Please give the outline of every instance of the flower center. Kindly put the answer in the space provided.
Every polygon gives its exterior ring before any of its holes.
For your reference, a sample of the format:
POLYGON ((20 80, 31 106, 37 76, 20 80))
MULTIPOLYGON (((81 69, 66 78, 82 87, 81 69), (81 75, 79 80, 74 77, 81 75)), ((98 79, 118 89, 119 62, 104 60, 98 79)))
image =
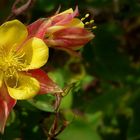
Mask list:
POLYGON ((7 78, 15 76, 16 76, 17 78, 18 74, 17 72, 19 71, 23 71, 26 66, 26 63, 24 57, 25 53, 22 51, 15 51, 15 47, 12 47, 10 50, 7 46, 7 48, 4 46, 0 46, 0 69, 3 73, 5 78, 6 77, 7 78))

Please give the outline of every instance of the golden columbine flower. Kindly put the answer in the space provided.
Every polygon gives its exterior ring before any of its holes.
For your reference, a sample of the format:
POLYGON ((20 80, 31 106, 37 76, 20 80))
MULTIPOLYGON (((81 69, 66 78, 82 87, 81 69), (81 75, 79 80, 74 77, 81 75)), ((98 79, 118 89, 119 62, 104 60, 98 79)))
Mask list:
MULTIPOLYGON (((83 21, 86 17, 81 19, 81 20, 77 18, 74 17, 78 16, 78 8, 77 6, 74 12, 72 8, 48 18, 40 19, 28 26, 28 30, 30 35, 32 36, 33 35, 38 37, 44 40, 49 47, 52 47, 58 49, 64 50, 71 53, 72 53, 76 52, 74 51, 80 48, 90 41, 94 36, 91 31, 85 28, 85 25, 89 24, 93 24, 94 20, 89 21, 84 24, 83 21)), ((94 26, 91 28, 95 28, 95 26, 94 26)))
POLYGON ((32 97, 37 94, 40 88, 39 82, 34 78, 25 74, 24 72, 26 72, 30 70, 37 69, 44 65, 47 62, 48 58, 48 48, 44 42, 41 39, 34 37, 27 39, 28 33, 27 29, 26 28, 22 23, 17 20, 13 20, 5 23, 0 27, 0 86, 2 86, 2 84, 5 84, 11 97, 15 99, 27 99, 32 97))
POLYGON ((46 44, 42 40, 38 38, 33 36, 29 37, 27 27, 19 21, 18 20, 14 20, 12 21, 7 22, 0 26, 0 132, 4 132, 4 127, 9 113, 16 103, 16 100, 19 100, 28 99, 33 97, 37 94, 44 94, 42 93, 52 92, 58 89, 59 89, 49 78, 41 69, 37 69, 41 67, 47 62, 48 58, 48 48, 46 44))

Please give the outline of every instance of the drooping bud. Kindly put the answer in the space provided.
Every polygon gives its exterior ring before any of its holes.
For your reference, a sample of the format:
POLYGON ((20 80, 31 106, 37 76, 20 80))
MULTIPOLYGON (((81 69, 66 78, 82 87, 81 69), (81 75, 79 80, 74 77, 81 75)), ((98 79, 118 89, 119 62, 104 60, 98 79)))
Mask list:
MULTIPOLYGON (((81 19, 75 18, 75 17, 79 15, 78 8, 77 6, 74 12, 71 8, 65 11, 48 18, 41 19, 28 26, 28 28, 29 34, 33 35, 44 40, 46 44, 50 47, 67 51, 67 52, 74 51, 80 48, 90 41, 90 40, 94 38, 94 36, 92 32, 86 28, 85 27, 85 26, 90 24, 90 25, 94 23, 94 20, 90 20, 89 22, 83 23, 84 20, 88 17, 89 17, 89 14, 86 14, 85 17, 80 20, 81 19)), ((94 26, 93 26, 94 28, 96 27, 94 26)))

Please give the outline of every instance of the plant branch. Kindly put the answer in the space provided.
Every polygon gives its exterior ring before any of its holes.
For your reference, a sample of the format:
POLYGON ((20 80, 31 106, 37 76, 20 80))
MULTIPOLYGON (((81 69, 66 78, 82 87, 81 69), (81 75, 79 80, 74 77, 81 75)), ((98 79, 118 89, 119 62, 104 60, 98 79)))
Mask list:
POLYGON ((15 1, 12 7, 11 12, 11 13, 6 20, 7 21, 14 18, 15 17, 20 15, 27 11, 31 6, 32 8, 33 3, 34 5, 34 0, 27 0, 27 2, 19 7, 16 6, 21 3, 21 0, 15 0, 15 1))
POLYGON ((53 122, 48 133, 48 140, 52 140, 57 134, 58 123, 59 117, 59 108, 61 101, 62 97, 61 93, 57 93, 56 95, 55 93, 56 100, 54 106, 56 112, 55 113, 55 117, 53 122))

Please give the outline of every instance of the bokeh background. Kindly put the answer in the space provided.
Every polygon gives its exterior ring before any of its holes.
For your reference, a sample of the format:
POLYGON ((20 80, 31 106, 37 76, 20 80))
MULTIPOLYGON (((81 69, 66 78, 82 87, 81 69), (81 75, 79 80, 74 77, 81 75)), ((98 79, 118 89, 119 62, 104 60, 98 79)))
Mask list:
MULTIPOLYGON (((64 124, 68 124, 64 130, 55 138, 59 140, 140 140, 140 1, 138 0, 36 0, 32 7, 30 8, 20 16, 16 17, 24 23, 28 24, 38 19, 38 18, 50 16, 55 13, 55 12, 61 4, 61 11, 65 10, 71 7, 74 9, 77 4, 80 12, 79 18, 83 18, 88 12, 91 16, 86 20, 94 19, 97 26, 97 28, 91 31, 95 34, 95 38, 79 51, 82 53, 82 58, 71 56, 65 52, 56 50, 50 48, 50 56, 47 65, 43 68, 56 83, 65 90, 66 95, 62 100, 60 107, 59 127, 61 128, 64 124)), ((54 115, 54 111, 53 104, 55 99, 53 95, 49 94, 48 95, 38 96, 29 101, 18 101, 8 120, 4 135, 0 135, 0 140, 47 140, 47 133, 53 121, 54 115)), ((14 0, 0 0, 0 23, 3 23, 11 12, 11 7, 14 0)))

